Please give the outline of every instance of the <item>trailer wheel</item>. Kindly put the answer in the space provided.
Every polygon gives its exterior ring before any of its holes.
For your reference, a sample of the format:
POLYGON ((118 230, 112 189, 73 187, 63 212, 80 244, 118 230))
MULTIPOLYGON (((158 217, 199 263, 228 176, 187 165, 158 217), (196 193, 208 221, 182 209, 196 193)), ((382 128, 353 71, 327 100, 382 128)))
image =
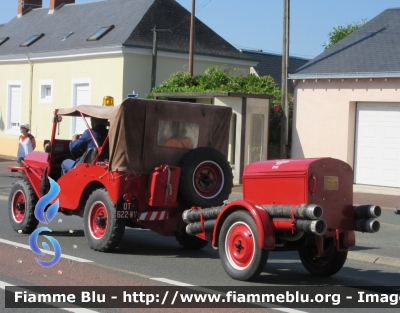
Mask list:
POLYGON ((254 279, 259 275, 265 266, 268 256, 268 251, 261 248, 258 244, 257 239, 259 235, 257 227, 255 222, 248 212, 244 211, 236 211, 227 217, 222 226, 219 237, 219 253, 222 264, 227 274, 234 279, 246 281, 254 279))
POLYGON ((180 162, 181 172, 179 191, 181 199, 189 206, 198 206, 202 207, 222 205, 224 200, 227 200, 232 190, 233 180, 232 170, 229 163, 224 155, 217 150, 209 147, 202 147, 193 150, 187 153, 180 162))
POLYGON ((300 259, 303 265, 308 272, 314 275, 327 277, 336 274, 343 266, 347 258, 347 252, 341 252, 336 249, 333 238, 325 238, 324 247, 324 256, 320 257, 317 256, 317 246, 303 247, 298 250, 300 259))
POLYGON ((26 179, 21 179, 15 182, 11 190, 9 198, 9 218, 12 226, 15 231, 24 233, 25 234, 30 234, 36 229, 39 222, 35 217, 34 214, 35 207, 38 199, 31 185, 26 179))
POLYGON ((186 231, 186 227, 184 227, 179 235, 176 236, 176 239, 180 245, 181 246, 185 249, 194 250, 199 250, 207 246, 208 242, 208 241, 202 239, 195 236, 189 235, 188 235, 186 231))
POLYGON ((116 248, 123 236, 125 228, 125 219, 117 219, 117 205, 112 202, 106 190, 104 189, 96 189, 89 197, 86 203, 84 211, 84 228, 85 236, 91 248, 97 251, 107 252, 116 248))

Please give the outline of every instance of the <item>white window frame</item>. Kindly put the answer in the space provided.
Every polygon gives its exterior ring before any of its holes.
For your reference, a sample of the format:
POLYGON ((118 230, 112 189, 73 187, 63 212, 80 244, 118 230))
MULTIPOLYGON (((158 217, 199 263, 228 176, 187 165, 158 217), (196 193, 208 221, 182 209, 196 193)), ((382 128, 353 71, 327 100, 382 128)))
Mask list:
POLYGON ((7 81, 7 85, 6 96, 7 97, 6 102, 7 106, 7 110, 6 117, 7 115, 6 126, 6 134, 15 135, 20 135, 20 127, 12 127, 11 124, 11 87, 14 86, 19 86, 21 90, 21 114, 19 123, 21 124, 22 122, 22 113, 23 107, 22 94, 22 90, 23 86, 22 85, 22 81, 7 81))
MULTIPOLYGON (((91 99, 91 78, 75 78, 77 79, 72 79, 71 98, 71 107, 75 107, 76 106, 77 96, 77 89, 78 85, 84 84, 88 84, 89 92, 89 99, 91 99)), ((76 126, 76 117, 72 117, 71 119, 70 133, 71 137, 75 132, 76 126)))
POLYGON ((44 104, 52 104, 53 102, 54 89, 53 86, 53 80, 39 80, 39 103, 44 104), (51 91, 51 95, 50 96, 46 96, 44 93, 45 89, 43 89, 47 86, 50 86, 51 91))

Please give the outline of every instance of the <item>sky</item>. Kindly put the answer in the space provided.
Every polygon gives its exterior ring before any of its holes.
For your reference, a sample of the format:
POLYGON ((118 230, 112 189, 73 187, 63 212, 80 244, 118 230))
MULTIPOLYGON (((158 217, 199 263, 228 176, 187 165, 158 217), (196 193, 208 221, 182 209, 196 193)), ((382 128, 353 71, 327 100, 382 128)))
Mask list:
MULTIPOLYGON (((283 36, 283 0, 196 0, 196 17, 238 49, 259 50, 270 53, 282 54, 283 36)), ((304 58, 311 59, 323 52, 323 44, 329 41, 328 33, 337 25, 345 26, 354 22, 360 22, 364 19, 369 21, 387 9, 400 7, 400 0, 290 0, 290 40, 289 49, 290 55, 304 58)), ((17 15, 17 3, 22 0, 0 0, 0 24, 7 23, 17 15)), ((175 0, 191 12, 192 0, 175 0)), ((75 3, 84 3, 95 2, 99 0, 75 0, 75 3)), ((49 0, 43 0, 43 7, 49 7, 49 0)))

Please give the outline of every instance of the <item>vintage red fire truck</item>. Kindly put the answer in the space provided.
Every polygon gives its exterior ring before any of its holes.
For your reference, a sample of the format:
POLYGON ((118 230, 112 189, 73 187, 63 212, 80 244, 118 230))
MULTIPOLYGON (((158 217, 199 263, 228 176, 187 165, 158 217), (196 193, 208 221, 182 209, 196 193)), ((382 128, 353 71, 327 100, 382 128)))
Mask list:
POLYGON ((376 219, 382 210, 376 205, 353 206, 353 172, 348 164, 332 158, 262 161, 247 165, 243 175, 243 200, 227 201, 232 189, 232 170, 226 158, 232 110, 227 107, 157 100, 127 99, 119 106, 81 106, 55 111, 51 136, 47 152, 30 152, 19 167, 8 167, 13 171, 22 171, 24 176, 13 185, 9 199, 10 222, 15 230, 27 234, 33 232, 39 223, 34 214, 36 202, 49 191, 51 178, 59 185, 59 213, 82 216, 85 236, 92 249, 105 252, 115 249, 122 238, 126 227, 149 229, 165 236, 175 236, 181 246, 191 249, 202 249, 210 241, 213 247, 219 249, 221 261, 226 272, 234 279, 249 280, 256 278, 264 268, 270 250, 297 250, 304 267, 312 274, 326 276, 334 275, 344 265, 349 247, 355 246, 355 231, 374 232, 379 231, 379 223, 376 219), (65 116, 102 118, 109 121, 108 136, 103 145, 86 151, 71 171, 61 176, 61 162, 72 157, 69 150, 69 140, 58 138, 60 124, 65 116))

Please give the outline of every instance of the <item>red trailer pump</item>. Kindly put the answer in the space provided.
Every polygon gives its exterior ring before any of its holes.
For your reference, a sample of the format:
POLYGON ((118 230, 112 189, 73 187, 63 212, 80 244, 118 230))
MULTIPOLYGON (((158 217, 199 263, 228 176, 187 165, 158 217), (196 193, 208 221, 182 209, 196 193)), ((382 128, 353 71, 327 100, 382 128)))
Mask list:
POLYGON ((313 159, 297 159, 262 161, 250 164, 245 169, 243 176, 243 200, 234 200, 216 208, 202 209, 193 208, 184 212, 183 219, 187 224, 186 232, 211 241, 214 247, 219 248, 221 261, 227 273, 234 279, 247 280, 257 277, 264 268, 270 250, 298 250, 301 262, 310 273, 321 276, 330 276, 339 271, 346 261, 348 248, 355 245, 355 231, 374 232, 379 231, 379 223, 375 218, 380 216, 381 210, 379 206, 373 205, 353 206, 353 171, 347 163, 333 158, 318 158, 313 159))

